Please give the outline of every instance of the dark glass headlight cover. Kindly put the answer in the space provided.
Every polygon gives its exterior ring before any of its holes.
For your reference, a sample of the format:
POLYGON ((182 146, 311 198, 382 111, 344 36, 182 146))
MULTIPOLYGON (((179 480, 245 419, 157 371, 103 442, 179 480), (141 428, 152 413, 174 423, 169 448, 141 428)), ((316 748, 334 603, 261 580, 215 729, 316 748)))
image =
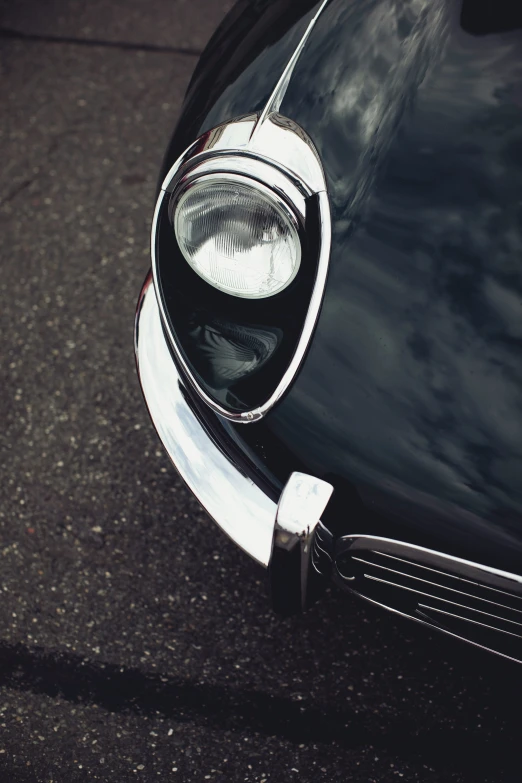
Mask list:
POLYGON ((158 217, 157 240, 158 279, 171 331, 175 336, 177 346, 198 382, 209 397, 230 411, 239 413, 260 407, 276 388, 295 352, 309 305, 317 270, 318 250, 318 219, 316 199, 312 196, 307 202, 307 222, 297 236, 299 243, 299 270, 279 293, 263 297, 247 298, 229 294, 208 283, 185 259, 176 239, 173 222, 173 211, 166 203, 158 217))
POLYGON ((262 418, 285 393, 302 364, 318 318, 327 277, 331 238, 331 217, 323 170, 315 147, 300 126, 276 112, 240 117, 210 130, 194 142, 172 166, 163 183, 156 206, 152 234, 152 259, 155 287, 165 330, 173 356, 187 383, 212 410, 233 421, 247 423, 262 418))

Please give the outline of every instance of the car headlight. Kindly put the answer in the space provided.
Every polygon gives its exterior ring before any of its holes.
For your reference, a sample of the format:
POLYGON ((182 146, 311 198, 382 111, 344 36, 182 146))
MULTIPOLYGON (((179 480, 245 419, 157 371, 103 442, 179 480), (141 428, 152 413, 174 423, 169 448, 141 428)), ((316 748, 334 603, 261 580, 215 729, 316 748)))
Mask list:
POLYGON ((241 116, 202 133, 173 163, 161 183, 152 226, 151 247, 154 282, 163 325, 174 358, 184 375, 185 380, 214 412, 229 420, 243 423, 259 420, 282 398, 302 365, 318 319, 327 278, 331 239, 331 221, 327 185, 319 154, 304 130, 289 118, 275 111, 241 116))
POLYGON ((200 176, 175 195, 175 204, 173 218, 176 240, 183 256, 194 271, 208 283, 223 292, 242 298, 259 299, 272 296, 284 290, 295 278, 301 262, 301 249, 297 219, 285 202, 275 191, 247 177, 234 174, 218 173, 200 176))

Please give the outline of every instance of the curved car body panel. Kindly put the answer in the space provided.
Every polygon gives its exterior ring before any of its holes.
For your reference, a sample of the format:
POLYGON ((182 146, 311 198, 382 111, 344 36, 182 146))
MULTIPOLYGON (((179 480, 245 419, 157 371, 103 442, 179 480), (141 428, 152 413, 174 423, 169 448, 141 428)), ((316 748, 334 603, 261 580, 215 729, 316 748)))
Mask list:
POLYGON ((308 25, 322 4, 316 0, 300 0, 299 4, 291 0, 241 0, 224 20, 208 44, 197 66, 186 94, 180 121, 169 144, 159 179, 160 185, 177 158, 201 135, 221 123, 240 116, 263 110, 288 62, 306 31, 308 25))
POLYGON ((295 72, 281 110, 303 126, 319 149, 328 180, 334 226, 329 281, 314 342, 299 378, 266 425, 304 458, 311 473, 337 475, 355 485, 364 504, 401 522, 409 539, 450 552, 521 569, 522 537, 522 30, 475 37, 460 27, 460 4, 431 0, 425 3, 404 3, 400 19, 392 3, 333 3, 325 11, 295 72))
MULTIPOLYGON (((407 0, 400 5, 384 0, 362 2, 333 0, 320 18, 298 62, 280 110, 303 127, 320 152, 327 177, 333 217, 333 238, 330 275, 315 337, 299 374, 283 401, 261 422, 245 426, 226 423, 208 411, 207 418, 217 437, 228 436, 258 454, 266 468, 267 480, 282 487, 291 471, 304 471, 330 481, 337 491, 328 509, 332 528, 389 536, 515 572, 520 570, 522 549, 522 33, 520 29, 476 35, 461 26, 460 4, 438 0, 407 0)), ((202 131, 239 113, 260 110, 317 5, 300 5, 299 19, 289 13, 290 4, 278 2, 255 4, 260 15, 233 78, 215 71, 221 51, 226 75, 226 47, 235 47, 234 19, 223 44, 214 43, 197 73, 165 167, 202 131), (274 43, 263 16, 285 6, 287 25, 274 43), (272 58, 273 68, 262 68, 263 58, 272 58), (213 83, 212 95, 201 93, 213 83)))

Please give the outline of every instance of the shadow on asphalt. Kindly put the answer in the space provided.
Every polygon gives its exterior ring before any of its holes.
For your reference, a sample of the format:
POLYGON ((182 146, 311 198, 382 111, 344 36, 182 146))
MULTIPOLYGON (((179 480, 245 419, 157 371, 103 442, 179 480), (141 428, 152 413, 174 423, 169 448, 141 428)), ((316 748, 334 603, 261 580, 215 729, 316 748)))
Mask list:
MULTIPOLYGON (((516 769, 520 761, 520 748, 511 736, 492 736, 490 732, 474 733, 452 727, 420 730, 414 720, 403 714, 398 725, 379 734, 364 727, 364 718, 351 708, 338 709, 333 705, 268 695, 256 690, 204 684, 191 680, 183 681, 143 672, 138 669, 94 662, 69 653, 48 654, 39 648, 2 644, 0 648, 0 685, 81 704, 95 704, 111 712, 133 712, 143 715, 161 715, 181 723, 191 722, 201 726, 234 732, 247 731, 285 739, 297 743, 321 743, 349 750, 363 745, 399 756, 405 761, 419 761, 469 775, 477 781, 488 775, 516 769)), ((498 689, 492 709, 496 707, 505 714, 507 703, 520 702, 521 690, 509 665, 503 679, 499 676, 498 689)))

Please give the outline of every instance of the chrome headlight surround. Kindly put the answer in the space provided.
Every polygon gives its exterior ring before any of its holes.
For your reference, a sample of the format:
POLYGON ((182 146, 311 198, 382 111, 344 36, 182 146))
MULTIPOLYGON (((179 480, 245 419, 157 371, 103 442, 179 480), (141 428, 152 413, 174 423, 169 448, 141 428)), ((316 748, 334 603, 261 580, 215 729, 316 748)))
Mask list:
POLYGON ((151 247, 153 278, 162 321, 176 361, 192 386, 211 409, 226 419, 240 423, 249 423, 260 419, 279 401, 289 387, 303 360, 318 318, 326 284, 331 240, 331 218, 324 174, 317 152, 305 132, 293 121, 275 112, 261 118, 256 115, 249 115, 217 127, 194 142, 174 164, 163 182, 156 206, 152 228, 151 247), (213 174, 244 177, 255 187, 268 189, 272 197, 279 199, 293 219, 300 237, 304 237, 307 214, 307 201, 314 195, 318 208, 319 248, 315 280, 301 334, 293 356, 274 391, 264 403, 251 410, 236 412, 228 410, 210 397, 198 382, 185 359, 170 325, 161 290, 157 249, 158 218, 167 205, 171 221, 180 194, 199 178, 213 174))

